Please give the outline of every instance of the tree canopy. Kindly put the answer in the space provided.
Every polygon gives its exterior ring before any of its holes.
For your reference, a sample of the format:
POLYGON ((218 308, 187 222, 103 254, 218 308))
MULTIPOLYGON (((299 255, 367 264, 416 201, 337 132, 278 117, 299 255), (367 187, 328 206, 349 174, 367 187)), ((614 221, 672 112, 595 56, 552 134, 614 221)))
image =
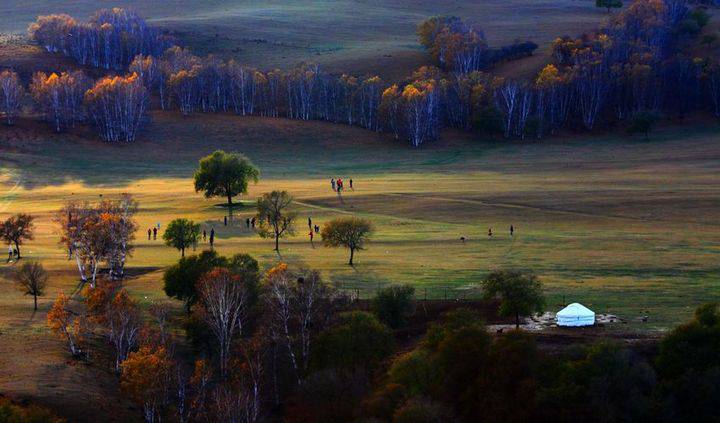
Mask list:
POLYGON ((259 171, 248 158, 241 154, 235 153, 228 153, 220 149, 199 160, 199 166, 194 175, 194 185, 196 193, 202 191, 206 197, 222 196, 227 198, 228 205, 232 205, 232 197, 242 194, 247 194, 248 185, 251 181, 257 183, 260 175, 259 171))
POLYGON ((542 285, 538 278, 533 274, 507 270, 492 272, 482 283, 485 299, 492 299, 498 298, 500 302, 499 314, 505 316, 515 316, 516 324, 517 328, 520 324, 520 316, 543 311, 544 303, 544 299, 542 291, 542 285))
POLYGON ((34 236, 33 233, 33 223, 34 217, 28 214, 20 213, 5 220, 0 227, 0 234, 5 241, 9 244, 13 244, 17 250, 18 258, 20 258, 20 245, 22 245, 25 240, 32 240, 34 236))
POLYGON ((294 221, 296 217, 296 213, 288 210, 293 201, 293 197, 286 191, 276 191, 265 194, 257 200, 257 216, 260 224, 258 234, 264 238, 275 238, 275 251, 279 251, 279 239, 287 235, 291 235, 295 232, 294 225, 294 221))
POLYGON ((354 217, 344 217, 334 219, 324 225, 321 235, 325 245, 329 247, 338 247, 342 246, 350 249, 350 255, 348 264, 352 266, 355 251, 364 249, 364 247, 374 230, 372 223, 366 219, 354 217))
POLYGON ((200 236, 200 225, 195 223, 191 220, 183 218, 179 218, 170 222, 163 235, 163 239, 166 245, 173 247, 181 251, 181 256, 184 257, 186 248, 197 246, 200 236))

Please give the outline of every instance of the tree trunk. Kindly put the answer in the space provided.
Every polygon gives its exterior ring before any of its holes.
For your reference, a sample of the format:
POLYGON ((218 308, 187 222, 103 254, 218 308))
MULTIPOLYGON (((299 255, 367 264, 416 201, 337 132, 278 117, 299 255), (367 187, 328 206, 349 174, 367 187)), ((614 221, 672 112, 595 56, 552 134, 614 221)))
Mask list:
POLYGON ((38 308, 37 305, 37 295, 35 292, 34 297, 34 309, 36 312, 38 308))
POLYGON ((185 248, 183 248, 185 247, 181 248, 181 257, 184 258, 184 256, 185 248))
POLYGON ((227 196, 228 204, 228 205, 230 208, 233 204, 232 201, 232 197, 229 193, 227 196))
POLYGON ((348 265, 353 266, 354 249, 352 247, 350 250, 350 256, 348 265))
POLYGON ((516 329, 519 329, 520 324, 520 320, 519 313, 517 312, 515 313, 516 317, 516 329))
POLYGON ((275 241, 275 251, 278 251, 279 253, 279 236, 276 232, 275 241))
POLYGON ((19 260, 21 257, 20 251, 19 244, 16 240, 14 243, 17 251, 17 259, 19 260))

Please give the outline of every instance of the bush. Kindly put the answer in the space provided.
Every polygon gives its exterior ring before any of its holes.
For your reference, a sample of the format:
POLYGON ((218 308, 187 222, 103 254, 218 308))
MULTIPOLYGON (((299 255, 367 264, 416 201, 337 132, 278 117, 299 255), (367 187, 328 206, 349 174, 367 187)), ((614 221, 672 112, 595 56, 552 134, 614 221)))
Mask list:
POLYGON ((414 300, 415 288, 409 285, 393 285, 380 290, 372 301, 372 309, 378 319, 392 328, 397 328, 401 327, 407 323, 408 319, 415 311, 415 304, 414 300))

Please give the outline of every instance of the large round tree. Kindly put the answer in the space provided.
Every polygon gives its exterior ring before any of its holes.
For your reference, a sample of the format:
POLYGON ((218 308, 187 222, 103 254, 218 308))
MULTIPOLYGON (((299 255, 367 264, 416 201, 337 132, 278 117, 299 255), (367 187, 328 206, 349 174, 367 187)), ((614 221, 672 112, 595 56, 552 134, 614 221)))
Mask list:
POLYGON ((203 191, 206 197, 222 196, 227 198, 228 206, 232 206, 232 198, 240 194, 246 194, 250 180, 257 183, 260 175, 259 171, 248 158, 241 154, 235 153, 228 153, 222 150, 218 150, 199 161, 199 166, 194 175, 194 185, 196 192, 203 191))

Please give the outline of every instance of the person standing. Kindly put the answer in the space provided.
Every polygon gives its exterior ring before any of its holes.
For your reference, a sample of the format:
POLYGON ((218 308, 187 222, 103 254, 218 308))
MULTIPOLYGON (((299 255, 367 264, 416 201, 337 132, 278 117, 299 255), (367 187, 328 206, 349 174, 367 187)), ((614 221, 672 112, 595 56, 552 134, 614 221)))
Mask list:
POLYGON ((203 229, 202 238, 203 236, 203 242, 205 242, 207 238, 207 233, 205 229, 203 229))
POLYGON ((212 248, 214 247, 214 243, 215 233, 214 228, 211 228, 209 240, 210 246, 212 248))
POLYGON ((332 178, 331 181, 331 186, 333 191, 337 190, 336 189, 336 182, 334 178, 332 178))
POLYGON ((9 246, 8 249, 9 254, 8 257, 7 262, 9 263, 13 258, 13 250, 12 246, 9 246))
POLYGON ((313 230, 312 229, 312 221, 311 217, 308 217, 308 225, 309 229, 313 230))
POLYGON ((250 218, 246 218, 246 225, 247 229, 249 229, 251 224, 251 220, 250 218))
POLYGON ((227 216, 224 216, 224 226, 227 226, 227 216))
POLYGON ((514 234, 514 226, 512 225, 510 225, 510 232, 511 238, 514 234))
POLYGON ((254 216, 251 220, 251 227, 254 229, 256 225, 256 219, 254 216))
POLYGON ((351 177, 349 180, 349 186, 351 190, 354 190, 353 185, 353 181, 351 177))
POLYGON ((149 240, 151 240, 152 231, 149 227, 147 231, 148 239, 149 240))
POLYGON ((154 227, 152 233, 153 231, 153 240, 156 240, 157 238, 157 234, 158 228, 156 227, 154 227))
POLYGON ((314 233, 312 229, 311 229, 309 233, 309 236, 311 244, 313 247, 314 249, 314 245, 313 241, 314 237, 314 233))

